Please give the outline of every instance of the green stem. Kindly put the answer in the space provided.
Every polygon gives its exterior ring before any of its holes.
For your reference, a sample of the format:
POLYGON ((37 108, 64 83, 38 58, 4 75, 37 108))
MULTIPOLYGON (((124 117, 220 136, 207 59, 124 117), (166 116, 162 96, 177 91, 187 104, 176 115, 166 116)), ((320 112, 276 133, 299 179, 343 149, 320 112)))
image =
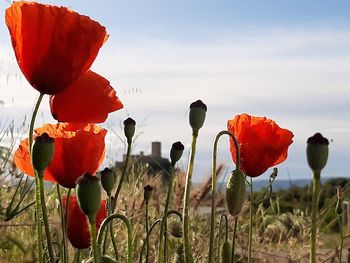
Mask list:
POLYGON ((80 249, 76 249, 74 256, 73 263, 80 263, 81 262, 80 259, 80 249))
MULTIPOLYGON (((209 249, 209 263, 213 263, 214 253, 214 242, 215 226, 216 204, 216 194, 217 176, 216 171, 217 147, 218 141, 222 135, 229 135, 233 141, 235 145, 236 151, 237 165, 236 169, 240 170, 240 161, 239 146, 237 141, 234 135, 229 132, 225 130, 218 133, 215 139, 213 149, 213 154, 212 175, 212 182, 211 213, 210 238, 209 249)), ((218 258, 219 256, 221 254, 218 254, 218 258)))
POLYGON ((90 230, 92 241, 93 256, 94 260, 95 263, 99 263, 100 262, 99 259, 100 259, 99 256, 97 244, 96 224, 96 221, 93 221, 89 219, 90 226, 90 230))
POLYGON ((40 193, 39 189, 40 189, 39 183, 39 179, 37 175, 37 173, 34 169, 35 175, 35 193, 36 213, 36 221, 37 235, 37 239, 38 257, 39 263, 43 263, 43 250, 42 246, 43 242, 42 223, 42 215, 40 201, 40 193))
POLYGON ((253 224, 253 181, 251 176, 250 178, 250 185, 249 183, 250 189, 250 217, 249 215, 250 221, 249 229, 248 246, 248 263, 251 263, 252 261, 252 242, 253 224))
MULTIPOLYGON (((164 259, 164 262, 168 262, 167 247, 168 236, 167 231, 167 222, 166 222, 162 225, 165 226, 161 228, 159 238, 158 258, 157 262, 161 263, 164 259), (163 236, 164 238, 164 248, 163 245, 163 236)), ((173 189, 174 175, 174 167, 172 164, 171 169, 170 176, 168 185, 168 189, 166 201, 163 215, 167 213, 169 208, 169 204, 171 203, 173 189)))
POLYGON ((183 241, 184 245, 185 263, 192 263, 193 261, 191 253, 190 241, 189 236, 189 222, 190 220, 189 215, 190 197, 191 187, 192 181, 191 181, 193 170, 195 156, 196 148, 196 143, 198 135, 198 133, 193 133, 192 137, 192 141, 189 164, 186 177, 186 181, 184 197, 183 210, 183 241))
POLYGON ((131 152, 131 148, 132 142, 128 143, 127 152, 125 161, 121 177, 115 194, 112 208, 113 208, 112 211, 113 212, 115 211, 118 198, 119 195, 122 187, 123 182, 125 179, 126 174, 128 167, 131 152))
POLYGON ((343 246, 344 239, 343 228, 342 230, 341 214, 338 214, 337 212, 337 217, 340 233, 340 239, 341 237, 340 241, 339 256, 339 263, 341 263, 343 246))
POLYGON ((225 242, 227 242, 228 234, 228 229, 227 216, 224 212, 223 214, 221 214, 219 226, 219 230, 217 244, 217 255, 220 255, 221 242, 222 230, 223 221, 225 220, 225 242))
MULTIPOLYGON (((42 240, 43 240, 42 233, 41 216, 40 201, 39 180, 37 176, 37 174, 34 168, 33 168, 35 176, 35 184, 36 188, 35 192, 36 200, 36 215, 37 233, 38 253, 39 263, 43 263, 43 259, 42 240)), ((30 155, 32 151, 33 137, 34 129, 34 125, 37 113, 44 94, 40 93, 40 94, 35 105, 35 107, 32 116, 29 129, 29 138, 28 136, 29 144, 29 149, 30 155)))
POLYGON ((102 223, 100 227, 100 230, 98 234, 97 241, 99 251, 103 250, 102 249, 102 244, 104 232, 105 231, 107 226, 111 221, 115 219, 119 219, 123 221, 127 228, 128 235, 127 248, 127 263, 132 263, 133 259, 133 255, 132 236, 132 227, 129 221, 124 215, 115 213, 107 217, 102 223))
POLYGON ((48 220, 47 209, 45 199, 44 189, 43 172, 45 171, 38 171, 39 182, 40 198, 42 214, 44 226, 47 242, 47 246, 49 257, 49 261, 52 263, 56 262, 55 261, 55 258, 53 250, 52 243, 49 226, 48 220))
POLYGON ((145 217, 146 233, 146 258, 145 262, 148 263, 149 253, 149 227, 148 210, 148 203, 146 200, 146 208, 145 217))
POLYGON ((235 218, 234 229, 232 241, 232 252, 231 263, 235 263, 236 262, 235 257, 235 242, 237 233, 238 217, 237 215, 235 218))
MULTIPOLYGON (((147 238, 149 238, 154 228, 157 224, 162 222, 161 219, 157 219, 151 226, 148 233, 147 238)), ((146 242, 144 242, 142 246, 140 254, 139 263, 142 263, 143 253, 143 252, 145 248, 146 242)))
POLYGON ((63 209, 62 200, 59 184, 56 184, 56 189, 57 195, 59 202, 59 206, 61 222, 62 239, 63 247, 63 262, 66 263, 68 262, 67 255, 67 248, 66 239, 65 226, 65 222, 63 209))
MULTIPOLYGON (((114 234, 114 230, 111 223, 108 227, 109 228, 109 232, 111 239, 114 251, 115 257, 118 262, 119 259, 119 255, 118 251, 117 242, 115 239, 114 234)), ((110 194, 108 197, 108 201, 110 205, 108 207, 108 216, 112 214, 112 198, 110 194)))
POLYGON ((318 204, 318 197, 320 181, 320 172, 314 172, 313 177, 313 188, 312 209, 312 213, 311 224, 312 222, 311 229, 311 238, 310 263, 316 263, 316 250, 317 230, 317 224, 318 204))

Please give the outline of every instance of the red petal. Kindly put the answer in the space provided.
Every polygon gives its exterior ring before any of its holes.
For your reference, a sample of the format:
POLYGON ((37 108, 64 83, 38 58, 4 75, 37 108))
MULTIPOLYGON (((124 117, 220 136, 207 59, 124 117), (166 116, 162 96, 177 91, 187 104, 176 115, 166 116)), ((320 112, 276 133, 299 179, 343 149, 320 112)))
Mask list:
POLYGON ((51 112, 54 118, 59 121, 83 123, 102 123, 107 119, 108 113, 121 109, 123 106, 118 98, 114 89, 110 85, 108 80, 97 74, 92 71, 88 71, 85 75, 75 82, 67 89, 57 94, 50 97, 50 104, 51 112))
POLYGON ((12 4, 6 11, 6 23, 10 32, 12 43, 19 66, 30 84, 41 93, 50 94, 55 94, 65 89, 87 71, 95 59, 100 48, 103 44, 107 37, 105 28, 98 23, 85 16, 79 14, 64 7, 51 6, 32 2, 25 2, 19 1, 12 4))

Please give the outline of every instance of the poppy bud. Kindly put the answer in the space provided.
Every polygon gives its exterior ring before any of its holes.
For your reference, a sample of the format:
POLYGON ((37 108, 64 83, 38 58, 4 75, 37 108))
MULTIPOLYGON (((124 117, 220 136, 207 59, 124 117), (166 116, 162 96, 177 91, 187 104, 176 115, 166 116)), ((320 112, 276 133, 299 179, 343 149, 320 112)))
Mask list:
POLYGON ((190 109, 189 120, 191 126, 194 134, 198 134, 199 129, 202 127, 206 116, 207 107, 201 100, 197 100, 190 105, 190 109))
POLYGON ((43 134, 37 137, 36 138, 32 148, 32 159, 33 167, 38 171, 43 171, 48 167, 50 163, 53 158, 54 152, 54 139, 50 137, 47 133, 43 133, 43 134))
POLYGON ((320 133, 317 133, 307 139, 307 157, 308 163, 311 169, 315 172, 320 172, 325 166, 327 162, 328 156, 328 147, 329 143, 327 138, 323 137, 320 133))
POLYGON ((146 201, 147 205, 148 203, 151 198, 152 193, 153 189, 150 185, 148 185, 144 187, 144 200, 146 201))
POLYGON ((175 166, 176 163, 182 156, 184 148, 184 145, 179 141, 174 143, 173 142, 172 147, 170 153, 170 157, 172 166, 175 166))
POLYGON ((115 184, 116 180, 115 175, 112 169, 106 167, 103 171, 100 172, 100 176, 101 182, 103 188, 106 192, 109 197, 111 194, 111 192, 115 184))
POLYGON ((231 261, 231 257, 232 253, 230 243, 228 242, 224 242, 221 249, 221 261, 219 262, 224 263, 229 262, 231 261))
POLYGON ((226 193, 226 201, 229 213, 233 216, 235 216, 239 214, 240 213, 244 203, 245 202, 246 188, 245 176, 243 172, 239 170, 234 170, 231 174, 227 184, 226 193))
POLYGON ((129 117, 123 122, 124 126, 124 133, 127 139, 127 143, 130 144, 131 144, 132 140, 133 135, 134 137, 135 129, 136 121, 129 117))
POLYGON ((101 200, 101 190, 98 178, 88 173, 84 173, 83 175, 78 178, 76 182, 77 186, 76 187, 76 191, 78 199, 78 203, 81 209, 88 217, 90 222, 94 222, 97 214, 100 208, 101 200))
POLYGON ((181 238, 183 236, 182 225, 180 222, 175 221, 171 222, 171 223, 169 227, 169 231, 172 236, 176 238, 181 238))

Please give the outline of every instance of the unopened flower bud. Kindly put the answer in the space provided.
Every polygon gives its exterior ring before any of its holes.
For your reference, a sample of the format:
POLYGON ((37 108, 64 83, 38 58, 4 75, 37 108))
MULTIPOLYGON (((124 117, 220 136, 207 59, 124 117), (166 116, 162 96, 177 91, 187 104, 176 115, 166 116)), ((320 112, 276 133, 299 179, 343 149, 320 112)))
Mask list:
POLYGON ((172 221, 170 224, 169 229, 170 234, 174 237, 177 238, 181 238, 183 235, 182 227, 182 223, 176 221, 172 221))
POLYGON ((229 213, 233 216, 237 216, 241 211, 242 208, 245 201, 246 191, 246 185, 245 176, 243 172, 239 170, 236 169, 236 170, 232 172, 230 176, 227 184, 226 193, 226 201, 229 213))
POLYGON ((307 157, 308 163, 311 169, 315 172, 320 172, 325 166, 327 162, 328 156, 328 147, 329 143, 327 138, 323 137, 320 133, 317 133, 307 139, 307 157))
POLYGON ((197 100, 190 105, 190 108, 189 121, 193 131, 193 134, 198 134, 199 129, 203 126, 206 115, 207 107, 201 100, 197 100))
POLYGON ((90 222, 94 222, 97 214, 100 208, 101 200, 101 190, 98 178, 88 173, 84 173, 83 175, 78 178, 76 182, 77 186, 76 187, 76 191, 78 199, 78 203, 81 209, 88 217, 90 222))
POLYGON ((147 204, 151 198, 153 189, 150 185, 148 185, 144 187, 144 199, 146 202, 147 204))
POLYGON ((131 144, 133 136, 134 136, 136 123, 133 119, 129 117, 123 122, 124 126, 124 133, 127 139, 127 143, 130 144, 131 144))
POLYGON ((54 155, 54 139, 50 137, 47 133, 43 133, 43 134, 37 137, 36 138, 32 148, 32 159, 33 167, 38 171, 44 171, 49 165, 54 155))
POLYGON ((172 147, 170 153, 171 165, 174 166, 175 166, 176 163, 182 156, 184 148, 184 145, 179 141, 174 143, 173 142, 172 147))
POLYGON ((115 174, 114 173, 112 169, 106 167, 103 171, 100 172, 100 176, 101 182, 103 188, 106 192, 108 196, 110 196, 116 182, 115 174))

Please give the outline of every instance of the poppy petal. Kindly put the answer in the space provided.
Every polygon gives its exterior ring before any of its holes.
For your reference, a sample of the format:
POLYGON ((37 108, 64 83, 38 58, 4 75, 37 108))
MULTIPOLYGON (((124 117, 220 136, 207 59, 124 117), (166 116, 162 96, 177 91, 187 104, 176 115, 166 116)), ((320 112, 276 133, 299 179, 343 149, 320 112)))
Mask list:
MULTIPOLYGON (((76 196, 70 195, 68 207, 68 221, 67 230, 68 238, 71 242, 72 246, 78 249, 85 249, 91 246, 91 239, 89 227, 87 218, 85 214, 81 210, 78 203, 76 196)), ((102 199, 100 209, 96 216, 96 229, 98 230, 103 220, 107 217, 106 201, 102 199)), ((67 197, 63 195, 62 199, 63 207, 64 211, 66 211, 66 203, 67 197)))
MULTIPOLYGON (((286 129, 281 128, 272 120, 265 117, 257 117, 246 114, 239 114, 233 119, 228 121, 228 130, 237 137, 240 148, 240 157, 241 167, 247 176, 256 177, 262 174, 270 168, 284 161, 287 157, 288 147, 292 143, 293 133, 286 129)), ((236 150, 232 141, 230 138, 230 149, 233 161, 236 163, 236 150)))
MULTIPOLYGON (((44 173, 44 179, 46 180, 55 182, 66 188, 74 188, 75 186, 76 179, 85 172, 93 174, 97 171, 103 160, 105 155, 105 145, 104 140, 107 130, 92 124, 87 125, 78 130, 71 129, 74 127, 68 123, 60 123, 55 125, 51 124, 47 124, 40 128, 35 129, 36 136, 43 134, 45 132, 51 137, 55 139, 55 149, 53 159, 44 173)), ((33 168, 30 161, 28 138, 22 142, 14 155, 14 161, 18 169, 31 176, 34 176, 33 168)))
POLYGON ((95 21, 91 20, 88 16, 84 16, 77 13, 64 7, 53 6, 31 2, 18 1, 13 3, 6 11, 5 19, 11 36, 12 43, 19 66, 25 76, 31 85, 40 92, 46 94, 55 94, 65 89, 87 71, 95 59, 100 48, 108 37, 105 28, 95 21))
POLYGON ((50 106, 51 112, 54 118, 59 121, 82 123, 103 123, 107 118, 109 113, 121 109, 123 106, 121 102, 118 98, 114 89, 110 85, 109 81, 101 76, 92 71, 88 71, 85 75, 75 82, 67 89, 50 97, 50 106))

